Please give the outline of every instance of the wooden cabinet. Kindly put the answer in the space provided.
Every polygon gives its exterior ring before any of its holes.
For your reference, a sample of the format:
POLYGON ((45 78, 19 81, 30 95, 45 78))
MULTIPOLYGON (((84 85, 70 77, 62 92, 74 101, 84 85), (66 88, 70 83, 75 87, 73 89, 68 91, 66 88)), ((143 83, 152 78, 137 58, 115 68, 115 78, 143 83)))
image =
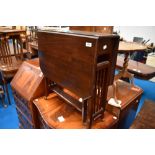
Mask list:
MULTIPOLYGON (((117 88, 116 93, 117 99, 121 101, 121 107, 117 107, 107 104, 106 106, 106 110, 110 112, 114 115, 119 118, 118 127, 118 128, 122 128, 124 123, 125 123, 125 120, 129 114, 129 113, 131 109, 135 111, 135 115, 139 104, 140 99, 143 92, 143 90, 142 89, 138 87, 134 87, 130 84, 121 80, 118 80, 117 83, 117 88)), ((108 96, 108 101, 111 97, 113 92, 111 87, 109 87, 108 96)))
MULTIPOLYGON (((53 93, 49 95, 47 100, 44 99, 44 97, 39 98, 33 101, 37 109, 38 113, 38 120, 40 128, 44 128, 69 129, 86 128, 82 123, 81 117, 79 112, 74 108, 65 103, 66 102, 59 97, 59 96, 54 93, 53 93)), ((123 81, 119 80, 117 84, 117 94, 116 94, 118 98, 122 103, 120 108, 107 104, 106 106, 106 110, 104 114, 104 118, 96 120, 93 125, 92 128, 97 128, 101 129, 110 128, 121 128, 121 126, 124 122, 124 120, 128 115, 129 110, 133 109, 136 111, 139 104, 139 101, 143 91, 139 87, 135 88, 131 87, 131 85, 123 81)), ((113 91, 111 87, 109 87, 107 100, 111 100, 109 99, 113 97, 113 91)))
POLYGON ((11 83, 12 91, 13 89, 13 94, 16 105, 16 107, 20 124, 19 127, 22 128, 35 128, 37 127, 37 123, 35 119, 36 117, 32 102, 34 98, 36 98, 43 95, 44 91, 44 77, 40 69, 39 64, 39 59, 33 59, 35 60, 31 60, 23 62, 23 63, 14 77, 11 83))
MULTIPOLYGON (((46 101, 44 97, 39 98, 34 100, 34 103, 38 111, 38 120, 40 128, 47 129, 51 128, 56 129, 85 129, 86 127, 82 122, 82 118, 80 112, 79 112, 73 107, 69 105, 55 93, 51 93, 48 97, 46 101)), ((101 118, 96 120, 93 124, 92 128, 102 129, 115 128, 117 127, 118 118, 117 120, 114 116, 115 115, 113 115, 106 111, 104 114, 104 118, 102 120, 101 118)))

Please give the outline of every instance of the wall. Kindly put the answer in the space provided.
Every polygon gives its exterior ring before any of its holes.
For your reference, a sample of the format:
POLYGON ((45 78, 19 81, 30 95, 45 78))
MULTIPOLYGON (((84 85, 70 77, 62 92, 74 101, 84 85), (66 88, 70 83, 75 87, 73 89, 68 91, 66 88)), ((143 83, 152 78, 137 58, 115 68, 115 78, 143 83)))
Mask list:
POLYGON ((134 40, 133 39, 133 37, 141 37, 145 39, 143 40, 147 40, 150 39, 150 42, 149 40, 148 44, 152 42, 155 44, 155 26, 115 26, 114 29, 114 31, 120 31, 121 38, 122 36, 125 40, 130 41, 134 40))

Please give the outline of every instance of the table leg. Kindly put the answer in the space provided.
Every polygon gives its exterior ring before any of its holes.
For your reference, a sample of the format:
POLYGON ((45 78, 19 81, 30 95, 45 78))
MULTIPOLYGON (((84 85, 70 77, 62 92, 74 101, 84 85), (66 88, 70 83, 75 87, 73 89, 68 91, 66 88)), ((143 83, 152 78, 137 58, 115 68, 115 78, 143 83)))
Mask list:
POLYGON ((129 53, 125 53, 124 63, 123 64, 123 68, 115 77, 115 81, 123 77, 124 78, 129 78, 130 81, 133 86, 134 86, 134 81, 133 80, 134 74, 132 74, 127 71, 129 59, 129 53))
POLYGON ((127 71, 129 59, 129 53, 126 53, 125 56, 123 65, 123 69, 115 76, 113 86, 113 96, 116 103, 118 103, 117 97, 116 94, 117 84, 117 80, 123 77, 124 78, 129 78, 130 82, 133 88, 134 86, 135 88, 134 81, 134 74, 132 74, 127 71))

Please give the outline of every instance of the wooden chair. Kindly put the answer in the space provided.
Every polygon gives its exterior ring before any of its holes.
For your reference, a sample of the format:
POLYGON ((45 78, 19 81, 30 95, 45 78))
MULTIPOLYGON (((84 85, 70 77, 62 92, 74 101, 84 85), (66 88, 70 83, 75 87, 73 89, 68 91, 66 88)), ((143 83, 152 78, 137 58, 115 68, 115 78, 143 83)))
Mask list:
POLYGON ((0 70, 2 77, 3 84, 5 89, 6 95, 8 99, 9 104, 11 104, 8 90, 8 86, 7 85, 13 77, 17 71, 19 67, 23 60, 23 51, 22 47, 23 46, 19 47, 19 43, 18 41, 14 39, 13 42, 13 46, 14 48, 10 50, 9 37, 5 37, 1 36, 0 39, 0 70))

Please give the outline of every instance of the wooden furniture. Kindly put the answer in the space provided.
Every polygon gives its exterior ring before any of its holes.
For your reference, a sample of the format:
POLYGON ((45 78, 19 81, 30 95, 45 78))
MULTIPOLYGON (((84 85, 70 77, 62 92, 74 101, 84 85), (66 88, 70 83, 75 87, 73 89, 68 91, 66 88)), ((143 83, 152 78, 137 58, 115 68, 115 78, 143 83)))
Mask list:
POLYGON ((148 100, 146 100, 140 111, 136 117, 136 118, 133 123, 130 127, 130 129, 155 129, 155 102, 148 100))
MULTIPOLYGON (((124 124, 125 120, 127 117, 131 109, 135 111, 135 115, 139 104, 140 99, 143 92, 144 91, 140 88, 136 86, 133 87, 133 86, 128 83, 121 80, 118 80, 117 82, 117 86, 116 93, 117 99, 121 101, 121 107, 117 107, 107 103, 106 110, 111 113, 117 117, 119 121, 118 122, 118 128, 122 128, 124 124)), ((108 97, 107 99, 109 102, 110 98, 113 98, 113 89, 110 85, 108 93, 108 97)))
POLYGON ((154 67, 155 67, 155 54, 149 54, 147 58, 146 64, 151 66, 154 67))
POLYGON ((38 41, 31 41, 33 42, 29 42, 29 45, 31 57, 35 57, 34 56, 38 57, 38 41))
POLYGON ((25 34, 27 32, 24 30, 10 29, 0 29, 0 33, 4 33, 2 34, 9 36, 18 35, 25 34))
POLYGON ((25 54, 29 51, 27 51, 28 47, 27 37, 26 32, 26 30, 10 29, 0 29, 0 33, 1 33, 3 37, 7 37, 12 40, 13 46, 13 50, 10 51, 14 53, 16 52, 16 47, 15 47, 16 45, 14 44, 17 44, 16 41, 17 43, 18 41, 18 45, 21 49, 24 54, 25 54))
POLYGON ((133 80, 133 74, 129 73, 127 70, 129 59, 129 54, 136 51, 139 52, 143 51, 147 49, 147 46, 144 45, 139 43, 132 42, 128 42, 120 41, 118 51, 120 53, 124 53, 125 55, 123 66, 123 68, 120 72, 120 73, 115 76, 115 80, 119 79, 123 77, 124 78, 128 78, 130 79, 132 84, 134 85, 133 80))
MULTIPOLYGON (((48 97, 48 98, 46 101, 44 97, 39 98, 34 100, 34 103, 38 111, 37 117, 38 115, 39 128, 46 129, 85 129, 86 127, 82 122, 82 120, 81 115, 79 111, 73 107, 68 105, 64 100, 55 93, 51 93, 48 97)), ((104 118, 100 118, 95 121, 92 126, 92 128, 101 129, 103 129, 116 128, 117 126, 118 119, 114 117, 115 116, 109 113, 110 112, 105 111, 104 114, 104 118)))
POLYGON ((16 74, 11 82, 12 92, 13 90, 13 95, 15 100, 16 106, 17 111, 20 124, 19 127, 22 128, 37 128, 37 123, 35 120, 36 117, 34 108, 32 103, 33 99, 43 95, 45 90, 44 87, 44 77, 40 69, 39 64, 39 59, 34 59, 27 61, 23 62, 23 63, 16 74))
POLYGON ((5 109, 7 106, 4 101, 4 96, 5 98, 4 93, 4 89, 3 91, 4 87, 3 89, 3 83, 1 77, 0 80, 0 99, 2 104, 5 109))
MULTIPOLYGON (((77 129, 86 128, 86 127, 82 122, 81 114, 73 107, 69 106, 64 100, 55 93, 51 93, 46 101, 44 97, 42 97, 38 98, 33 101, 37 109, 38 113, 37 115, 40 128, 44 128, 48 129, 52 128, 59 129, 77 129)), ((119 80, 118 83, 117 95, 119 99, 122 103, 121 104, 121 108, 115 107, 111 105, 107 104, 106 109, 103 120, 102 118, 95 120, 92 126, 92 128, 104 129, 105 128, 115 128, 119 127, 120 128, 128 114, 130 109, 137 109, 142 92, 143 91, 139 88, 136 89, 132 87, 127 83, 123 81, 119 80)), ((110 100, 113 96, 113 89, 109 85, 107 100, 110 100)))
MULTIPOLYGON (((129 60, 127 70, 131 73, 135 75, 136 77, 148 80, 149 79, 153 78, 155 75, 155 67, 150 66, 146 64, 141 63, 133 60, 129 60)), ((117 56, 117 61, 116 66, 118 69, 122 69, 123 68, 124 58, 120 56, 117 56)))
MULTIPOLYGON (((112 84, 113 82, 114 71, 116 62, 116 53, 118 46, 119 36, 115 35, 105 35, 98 33, 70 31, 69 32, 39 31, 38 34, 39 56, 41 69, 47 79, 49 79, 52 81, 49 85, 46 79, 46 90, 48 90, 48 86, 50 85, 50 88, 75 108, 82 113, 82 119, 84 123, 91 127, 92 121, 99 117, 103 117, 106 102, 106 98, 108 85, 112 84), (78 96, 78 100, 68 94, 64 92, 62 88, 66 88, 77 96, 78 96)), ((46 97, 48 93, 47 91, 46 97)))
POLYGON ((38 30, 37 26, 28 26, 27 29, 29 32, 29 42, 32 42, 37 40, 37 34, 38 30))
POLYGON ((4 37, 5 36, 9 36, 10 37, 15 36, 26 35, 26 31, 24 30, 10 29, 0 29, 0 33, 2 33, 4 37))
POLYGON ((3 82, 5 90, 8 100, 9 104, 11 104, 10 98, 9 95, 8 88, 7 84, 15 74, 17 71, 22 62, 23 58, 23 54, 21 49, 19 49, 17 44, 19 43, 17 41, 15 45, 14 51, 15 53, 13 54, 11 53, 10 46, 9 42, 8 37, 6 37, 0 36, 0 70, 2 77, 3 82))
POLYGON ((97 32, 107 34, 112 34, 113 32, 113 26, 69 26, 70 30, 77 30, 82 31, 97 32))

